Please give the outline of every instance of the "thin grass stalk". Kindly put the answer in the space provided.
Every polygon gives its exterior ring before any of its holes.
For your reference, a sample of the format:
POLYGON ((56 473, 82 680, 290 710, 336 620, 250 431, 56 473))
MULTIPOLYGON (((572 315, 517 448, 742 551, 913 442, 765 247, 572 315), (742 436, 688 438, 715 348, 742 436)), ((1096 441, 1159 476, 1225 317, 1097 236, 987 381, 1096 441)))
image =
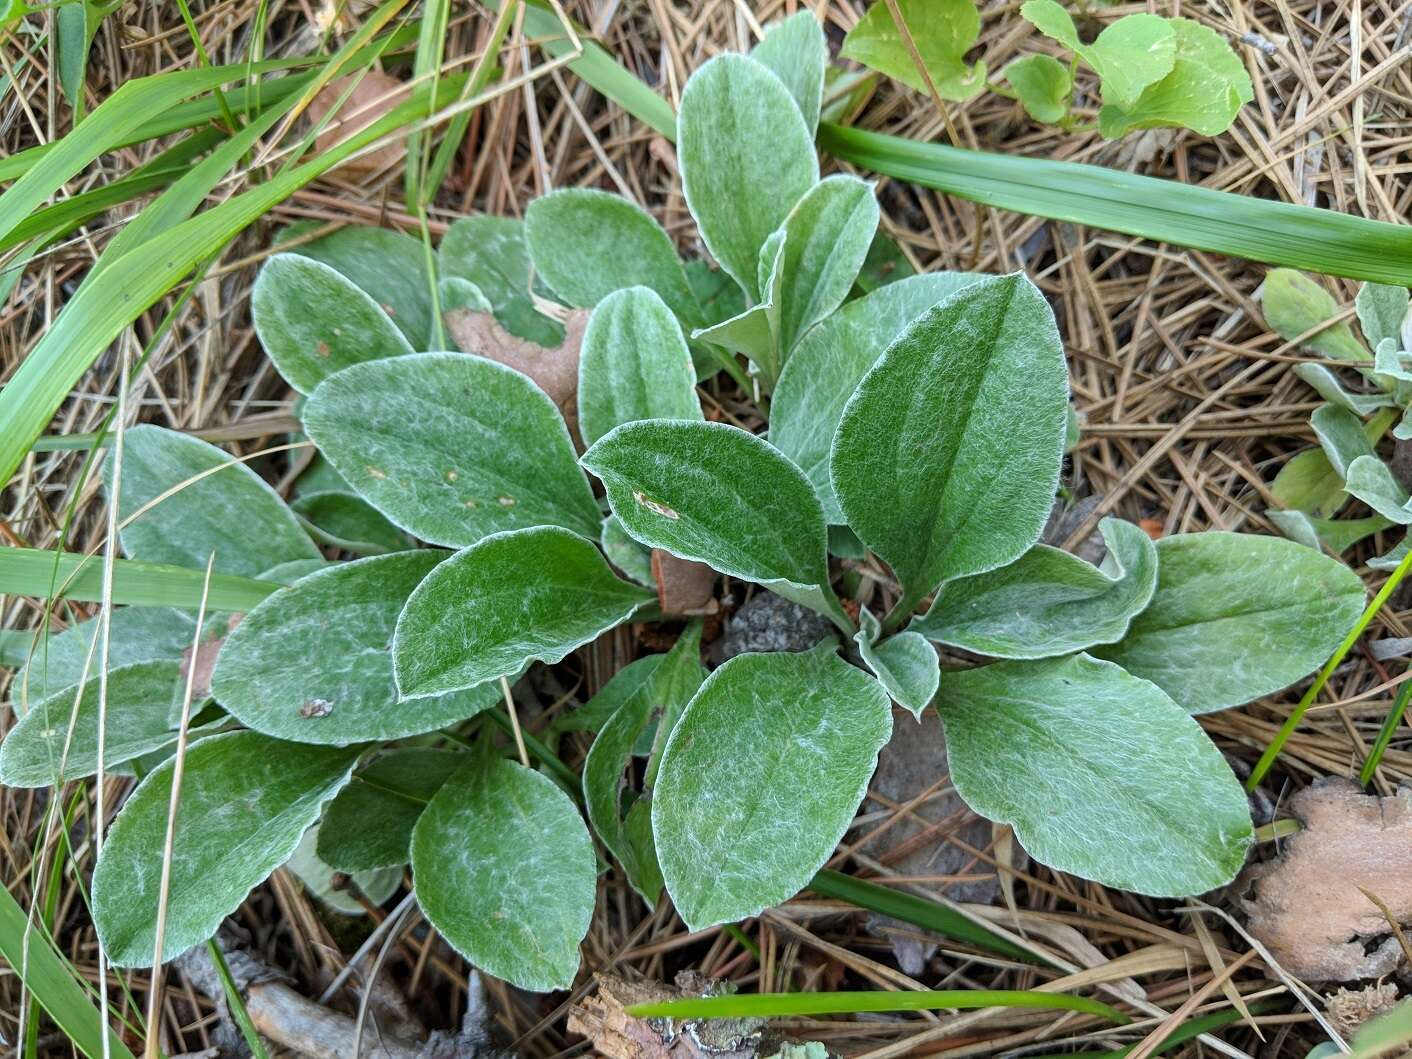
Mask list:
POLYGON ((1063 994, 1020 990, 926 990, 922 991, 885 991, 741 994, 681 999, 631 1005, 625 1009, 627 1014, 640 1018, 672 1017, 682 1019, 713 1018, 790 1017, 835 1014, 929 1010, 961 1010, 1006 1007, 1065 1010, 1098 1016, 1120 1025, 1132 1021, 1117 1009, 1090 998, 1063 994))
MULTIPOLYGON (((1404 679, 1399 689, 1392 708, 1388 714, 1360 771, 1360 785, 1366 787, 1371 783, 1383 755, 1388 747, 1397 728, 1401 723, 1412 695, 1412 679, 1404 679)), ((1411 668, 1408 676, 1412 676, 1411 668)))

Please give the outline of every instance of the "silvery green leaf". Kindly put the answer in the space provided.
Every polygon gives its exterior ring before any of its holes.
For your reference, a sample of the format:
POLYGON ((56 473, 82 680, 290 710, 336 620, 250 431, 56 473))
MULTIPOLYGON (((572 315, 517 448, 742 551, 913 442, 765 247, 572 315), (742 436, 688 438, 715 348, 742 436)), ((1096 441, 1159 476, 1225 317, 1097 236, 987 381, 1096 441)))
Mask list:
POLYGON ((1349 465, 1360 456, 1373 454, 1372 446, 1365 434, 1363 424, 1355 414, 1336 405, 1326 404, 1316 409, 1311 416, 1311 424, 1318 440, 1334 471, 1342 477, 1347 477, 1349 465))
MULTIPOLYGON (((1287 341, 1292 341, 1338 316, 1340 311, 1338 304, 1317 281, 1293 269, 1275 268, 1268 273, 1262 288, 1262 308, 1268 326, 1287 341)), ((1334 359, 1358 362, 1371 360, 1368 350, 1353 334, 1347 323, 1341 321, 1321 329, 1302 341, 1303 346, 1334 359)))
POLYGON ((263 573, 259 579, 274 582, 281 585, 291 585, 305 576, 328 565, 327 561, 321 559, 312 559, 296 560, 278 565, 263 573))
POLYGON ((713 268, 705 259, 692 259, 685 263, 684 270, 695 299, 700 306, 705 326, 711 326, 744 312, 747 307, 744 291, 725 271, 713 268))
POLYGON ((625 198, 596 189, 572 188, 555 191, 531 201, 525 213, 524 235, 534 269, 563 301, 578 308, 593 308, 610 293, 633 287, 650 288, 686 325, 697 326, 703 319, 671 238, 649 214, 625 198))
POLYGON ((668 733, 707 675, 699 660, 701 625, 693 621, 646 681, 609 718, 597 735, 584 764, 582 782, 588 818, 599 838, 623 867, 630 884, 650 906, 655 906, 663 885, 654 846, 650 820, 651 786, 648 782, 639 793, 623 780, 632 765, 636 746, 654 729, 664 724, 668 733))
POLYGON ((352 281, 324 263, 295 253, 280 253, 269 259, 261 269, 251 295, 251 314, 260 342, 282 376, 300 393, 309 394, 322 379, 350 364, 411 353, 412 345, 376 302, 352 281))
POLYGON ((579 707, 562 712, 552 723, 551 730, 555 732, 578 731, 598 732, 607 721, 640 689, 649 682, 656 669, 666 658, 666 654, 652 654, 632 661, 612 675, 593 697, 579 707))
POLYGON ((886 285, 844 306, 805 335, 788 359, 774 392, 771 407, 769 440, 805 472, 817 491, 831 525, 843 524, 844 519, 829 478, 829 457, 834 435, 846 404, 869 369, 907 325, 927 309, 984 277, 968 273, 936 273, 909 277, 886 285))
POLYGON ((614 514, 604 518, 599 540, 600 546, 612 565, 630 579, 641 585, 651 588, 655 588, 655 579, 652 572, 650 551, 630 536, 614 514))
POLYGON ((872 551, 888 562, 904 588, 893 613, 904 616, 943 581, 993 569, 1015 560, 1036 541, 1051 509, 1063 455, 1068 391, 1064 353, 1051 310, 1039 290, 1019 274, 972 283, 915 319, 866 374, 845 409, 833 443, 830 466, 833 487, 849 525, 872 551))
MULTIPOLYGON (((187 751, 171 870, 162 960, 169 960, 213 935, 223 919, 237 909, 251 889, 287 860, 328 801, 347 781, 359 751, 354 748, 316 747, 285 742, 244 730, 199 740, 187 751)), ((174 764, 173 758, 149 774, 127 801, 111 827, 92 877, 92 915, 109 960, 117 967, 151 966, 174 764)))
MULTIPOLYGON (((119 509, 123 520, 171 490, 177 489, 123 528, 119 536, 128 557, 151 562, 204 569, 211 552, 215 553, 214 571, 253 577, 278 564, 297 559, 321 558, 319 551, 279 495, 244 463, 200 439, 152 425, 128 427, 125 435, 119 509)), ((105 465, 111 497, 112 459, 105 465)))
MULTIPOLYGON (((17 788, 45 787, 91 776, 98 772, 98 725, 101 685, 95 672, 83 686, 81 697, 77 684, 39 702, 23 716, 0 745, 0 783, 17 788)), ((107 719, 104 753, 105 770, 153 751, 176 737, 169 724, 169 710, 184 688, 179 661, 149 661, 114 667, 109 670, 106 707, 107 719)))
POLYGON ((301 518, 309 534, 325 545, 364 555, 374 555, 406 549, 410 546, 408 538, 365 500, 350 492, 305 492, 296 498, 290 506, 301 518))
POLYGON ((1309 548, 1280 538, 1212 531, 1167 537, 1158 542, 1158 587, 1148 607, 1134 619, 1125 637, 1116 644, 1094 648, 1093 654, 1117 663, 1136 676, 1154 682, 1190 713, 1202 713, 1238 705, 1285 688, 1326 661, 1364 609, 1365 596, 1361 581, 1346 565, 1309 548))
POLYGON ((1378 513, 1398 524, 1412 524, 1412 497, 1393 475, 1385 463, 1375 455, 1363 455, 1355 459, 1348 468, 1344 486, 1349 494, 1362 501, 1378 513))
POLYGON ((783 82, 798 106, 811 136, 817 129, 822 101, 827 53, 827 46, 822 28, 812 11, 803 10, 769 26, 761 40, 750 53, 750 57, 765 66, 783 82))
POLYGON ((715 258, 756 302, 761 296, 756 272, 759 253, 769 235, 780 227, 797 201, 819 180, 818 164, 810 131, 786 85, 761 64, 743 55, 727 54, 710 59, 691 76, 683 92, 678 116, 678 155, 685 198, 706 245, 715 258))
POLYGON ((939 661, 935 649, 918 632, 908 631, 882 639, 880 621, 865 607, 860 610, 860 630, 854 637, 861 658, 894 700, 918 718, 934 696, 939 678, 939 661))
POLYGON ((1365 337, 1375 349, 1385 340, 1393 340, 1396 345, 1403 346, 1403 330, 1409 319, 1409 293, 1408 288, 1367 282, 1361 285, 1355 300, 1356 311, 1365 337))
POLYGON ((402 332, 415 351, 427 350, 433 331, 432 308, 432 280, 427 272, 427 256, 421 241, 409 235, 382 228, 349 226, 297 247, 295 253, 327 264, 366 292, 402 332))
POLYGON ((989 572, 944 584, 926 615, 908 627, 935 641, 985 655, 1004 658, 1029 659, 1055 656, 1122 639, 1132 621, 1151 601, 1159 577, 1157 548, 1141 527, 1111 517, 1099 524, 1108 552, 1099 568, 1069 553, 1041 544, 1032 548, 1013 563, 989 572))
POLYGON ((503 759, 469 765, 442 786, 418 821, 412 838, 412 863, 418 899, 425 917, 459 953, 481 970, 524 990, 543 992, 571 987, 580 963, 578 947, 587 932, 595 906, 597 863, 589 833, 571 800, 550 778, 503 759))
POLYGON ((1386 571, 1393 571, 1404 561, 1412 544, 1407 537, 1405 538, 1389 552, 1384 555, 1369 560, 1368 564, 1371 568, 1386 571))
POLYGON ((645 419, 702 419, 702 415, 695 387, 695 371, 687 344, 676 318, 658 295, 646 287, 632 287, 609 294, 596 305, 584 334, 579 361, 578 405, 580 431, 587 446, 620 424, 645 419))
POLYGON ((558 347, 565 340, 563 326, 536 310, 531 291, 531 269, 522 222, 513 218, 480 216, 458 219, 449 227, 438 249, 438 267, 442 276, 467 280, 483 293, 500 325, 515 336, 548 348, 558 347))
POLYGON ((572 442, 559 411, 541 389, 519 372, 476 355, 436 352, 356 365, 325 380, 308 400, 303 413, 307 432, 353 488, 395 524, 429 543, 454 547, 468 545, 493 532, 538 525, 559 525, 596 538, 602 516, 584 475, 576 465, 572 442))
POLYGON ((827 860, 852 821, 891 729, 891 706, 885 690, 875 680, 839 659, 830 644, 806 652, 737 655, 712 673, 689 704, 667 742, 652 803, 652 825, 659 860, 668 891, 690 931, 752 916, 795 895, 827 860))
POLYGON ((408 747, 387 751, 354 776, 329 805, 318 834, 317 853, 324 862, 343 872, 355 872, 402 866, 409 861, 411 836, 416 823, 428 803, 446 781, 469 761, 465 754, 425 747, 408 747))
POLYGON ((830 616, 843 627, 852 629, 829 585, 825 523, 818 500, 803 474, 767 442, 729 424, 679 421, 648 421, 623 425, 601 439, 581 459, 582 464, 603 481, 612 510, 629 534, 645 545, 706 564, 721 573, 762 584, 778 594, 830 616))
POLYGON ((1345 491, 1343 477, 1335 471, 1321 448, 1310 448, 1297 454, 1282 466, 1271 486, 1271 495, 1288 509, 1304 511, 1319 517, 1333 517, 1346 505, 1349 498, 1345 491))
POLYGON ((455 310, 494 313, 494 307, 478 285, 460 276, 445 276, 439 281, 438 288, 439 308, 443 314, 455 310))
POLYGON ((725 350, 743 352, 752 362, 757 373, 765 377, 767 385, 777 376, 779 361, 779 326, 784 252, 784 236, 782 230, 771 235, 761 249, 759 268, 761 300, 733 317, 692 333, 693 341, 718 346, 725 350))
POLYGON ((1011 825, 1024 848, 1043 864, 1112 887, 1155 896, 1175 897, 1201 893, 1229 882, 1240 871, 1254 835, 1242 785, 1200 726, 1156 686, 1114 665, 1082 655, 1037 661, 1013 661, 943 674, 935 704, 944 721, 949 769, 958 794, 980 815, 1011 825))
POLYGON ((1392 397, 1385 393, 1373 394, 1351 393, 1342 386, 1333 371, 1323 364, 1301 363, 1294 367, 1294 373, 1309 385, 1328 403, 1344 408, 1361 417, 1393 403, 1392 397))
POLYGON ((398 619, 392 649, 397 688, 405 709, 416 710, 420 699, 518 675, 533 660, 553 663, 629 618, 638 608, 656 598, 655 593, 616 578, 594 544, 563 528, 544 526, 491 535, 441 564, 413 591, 398 619))
POLYGON ((340 914, 354 917, 366 915, 368 910, 348 891, 355 890, 375 907, 384 904, 400 886, 403 872, 398 867, 352 872, 348 881, 339 880, 340 873, 320 858, 317 851, 323 825, 316 824, 306 832, 285 866, 301 881, 311 894, 340 914))
POLYGON ((447 557, 445 552, 418 549, 327 566, 266 598, 230 633, 220 651, 212 678, 213 697, 245 725, 268 735, 297 742, 343 745, 399 738, 435 730, 467 718, 496 703, 500 692, 494 685, 399 704, 390 649, 399 615, 412 592, 447 557))
POLYGON ((1287 510, 1269 510, 1264 514, 1286 537, 1308 547, 1319 549, 1326 546, 1336 554, 1341 554, 1362 540, 1396 523, 1380 515, 1354 519, 1334 520, 1319 518, 1301 511, 1287 510))

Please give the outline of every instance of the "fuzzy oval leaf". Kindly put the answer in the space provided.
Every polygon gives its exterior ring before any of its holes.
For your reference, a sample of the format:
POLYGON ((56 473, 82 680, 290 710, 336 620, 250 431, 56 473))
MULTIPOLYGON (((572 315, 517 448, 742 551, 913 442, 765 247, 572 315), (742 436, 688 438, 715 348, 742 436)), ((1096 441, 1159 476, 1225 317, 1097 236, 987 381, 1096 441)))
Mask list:
POLYGON ((897 7, 927 74, 919 71, 911 48, 901 34, 887 0, 876 0, 845 39, 840 56, 853 59, 923 92, 929 92, 928 77, 940 98, 960 102, 975 96, 985 88, 985 63, 966 66, 964 55, 975 45, 980 29, 980 17, 974 0, 897 0, 897 7))
MULTIPOLYGON (((237 909, 249 891, 289 858, 328 800, 347 782, 358 753, 356 749, 307 746, 280 741, 254 732, 237 732, 203 739, 188 749, 173 853, 162 960, 169 960, 212 936, 224 918, 237 909)), ((174 762, 172 758, 150 773, 129 798, 111 827, 92 878, 93 919, 109 959, 118 967, 151 966, 174 762)))
POLYGON ((1134 617, 1150 603, 1158 580, 1157 547, 1140 527, 1111 517, 1099 524, 1109 552, 1098 568, 1075 556, 1045 545, 1036 545, 1013 563, 990 572, 950 582, 942 587, 928 612, 908 627, 934 641, 992 657, 1029 659, 1055 656, 1122 639, 1134 617))
POLYGON ((802 653, 742 654, 726 662, 708 677, 672 732, 664 752, 652 806, 653 833, 666 886, 690 931, 745 918, 793 897, 828 859, 852 821, 891 730, 891 705, 881 684, 841 660, 830 644, 802 653))
POLYGON ((802 10, 767 28, 761 40, 750 53, 751 57, 774 73, 785 85, 798 106, 811 136, 816 131, 819 121, 828 53, 824 34, 818 20, 811 11, 802 10))
MULTIPOLYGON (((79 697, 75 686, 39 702, 19 721, 0 745, 0 784, 19 788, 44 787, 94 775, 98 772, 98 728, 100 684, 97 674, 92 674, 79 697), (76 713, 73 704, 79 698, 76 713)), ((104 750, 106 770, 150 752, 177 738, 169 723, 169 711, 184 687, 179 661, 148 661, 109 669, 107 697, 107 733, 104 750)))
POLYGON ((1347 504, 1348 496, 1344 489, 1344 479, 1333 468, 1321 448, 1313 448, 1297 453, 1280 470, 1271 484, 1271 495, 1286 507, 1321 517, 1333 517, 1347 504))
POLYGON ((615 427, 628 422, 651 419, 703 419, 695 387, 695 371, 686 341, 670 308, 652 290, 639 286, 613 292, 602 299, 594 310, 584 334, 579 363, 578 403, 580 431, 586 445, 591 445, 615 427))
POLYGON ((652 571, 651 552, 628 534, 614 514, 604 518, 598 544, 612 565, 632 581, 650 588, 655 587, 655 578, 652 571))
POLYGON ((1364 539, 1395 524, 1392 520, 1379 515, 1356 519, 1330 520, 1312 516, 1300 511, 1280 510, 1268 510, 1264 514, 1284 536, 1305 546, 1316 549, 1327 547, 1335 554, 1341 554, 1364 539))
MULTIPOLYGON (((1261 303, 1266 322, 1278 334, 1287 341, 1292 341, 1339 315, 1340 308, 1331 295, 1315 280, 1293 269, 1277 268, 1267 273, 1262 290, 1261 303)), ((1355 336, 1347 323, 1341 320, 1303 340, 1302 345, 1331 358, 1356 362, 1372 360, 1370 353, 1355 336)))
POLYGON ((333 465, 359 494, 397 525, 429 543, 461 548, 495 532, 539 525, 558 525, 596 537, 602 516, 578 465, 566 425, 550 398, 522 373, 475 355, 436 352, 355 365, 323 381, 303 410, 306 430, 333 465))
MULTIPOLYGON (((214 570, 253 578, 284 561, 321 558, 321 554, 279 495, 242 462, 202 440, 152 425, 128 427, 125 435, 119 509, 122 520, 173 488, 182 487, 124 527, 119 534, 124 550, 130 558, 203 570, 211 553, 215 553, 214 570), (206 475, 188 485, 182 484, 201 474, 206 475)), ((111 497, 112 462, 106 469, 111 497)))
POLYGON ((1346 478, 1351 464, 1360 456, 1373 456, 1373 448, 1364 431, 1364 425, 1357 415, 1344 408, 1333 405, 1324 405, 1314 410, 1310 421, 1319 442, 1334 471, 1341 477, 1346 478))
POLYGON ((935 703, 944 723, 949 769, 958 794, 980 815, 1012 826, 1025 850, 1045 865, 1116 888, 1164 898, 1199 894, 1229 882, 1242 867, 1253 838, 1249 809, 1240 783, 1201 727, 1156 686, 1114 665, 1079 655, 1050 660, 1006 662, 943 674, 935 703))
POLYGON ((642 604, 656 599, 654 592, 617 579, 597 549, 581 536, 557 527, 539 527, 493 535, 462 551, 437 567, 413 592, 399 618, 393 640, 393 658, 398 691, 405 700, 474 687, 503 676, 515 677, 533 660, 552 663, 629 618, 642 604))
POLYGON ((918 632, 908 631, 881 640, 880 621, 864 607, 860 613, 860 629, 854 638, 861 658, 894 700, 918 718, 934 696, 939 678, 939 660, 935 649, 918 632))
POLYGON ((1202 713, 1238 705, 1288 686, 1325 662, 1360 615, 1366 599, 1361 581, 1347 566, 1310 548, 1280 538, 1212 531, 1168 537, 1158 542, 1158 586, 1149 606, 1134 619, 1125 637, 1116 644, 1095 648, 1093 654, 1117 663, 1135 675, 1153 682, 1190 713, 1202 713))
POLYGON ((428 920, 456 950, 479 969, 523 989, 540 992, 571 987, 580 962, 578 947, 588 929, 595 904, 597 864, 589 834, 571 799, 548 777, 500 759, 467 767, 444 784, 423 813, 414 830, 411 853, 418 900, 428 920))
POLYGON ((317 855, 333 868, 349 873, 399 866, 409 862, 412 831, 425 808, 446 781, 467 764, 466 754, 426 747, 409 747, 390 750, 356 774, 330 803, 318 832, 317 855))
POLYGON ((260 342, 284 379, 299 392, 307 395, 327 376, 354 363, 412 353, 412 346, 383 310, 357 285, 324 263, 291 252, 272 256, 261 269, 251 296, 251 314, 260 342))
POLYGON ((322 831, 321 824, 316 824, 306 832, 285 866, 313 896, 341 915, 355 917, 367 915, 367 908, 350 890, 375 907, 384 904, 401 885, 403 874, 399 867, 351 873, 351 880, 339 878, 342 873, 318 857, 317 850, 322 831))
POLYGON ((611 293, 633 287, 644 287, 654 291, 678 318, 692 325, 701 322, 701 313, 685 275, 675 246, 660 225, 640 207, 623 197, 595 189, 574 188, 555 191, 534 200, 525 211, 524 236, 534 268, 554 292, 572 306, 591 309, 611 293))
POLYGON ((844 408, 863 377, 897 336, 920 314, 983 276, 969 273, 931 273, 895 281, 843 306, 803 337, 785 365, 771 402, 769 440, 805 473, 819 496, 831 525, 845 522, 829 477, 829 457, 834 436, 844 408))
POLYGON ((684 196, 706 245, 718 263, 758 302, 760 293, 756 265, 765 240, 782 224, 797 201, 819 180, 818 162, 810 132, 786 85, 759 63, 743 55, 725 54, 709 60, 694 73, 683 90, 678 117, 678 149, 684 196))
POLYGON ((1052 56, 1041 54, 1020 57, 1005 67, 1004 74, 1025 110, 1032 119, 1044 123, 1055 123, 1061 121, 1067 113, 1072 83, 1068 68, 1052 56))
POLYGON ((1362 501, 1379 514, 1398 524, 1412 524, 1412 497, 1392 473, 1388 465, 1375 455, 1365 454, 1356 457, 1348 466, 1344 486, 1348 494, 1362 501))
POLYGON ((1405 337, 1412 326, 1412 310, 1408 288, 1369 282, 1361 285, 1355 300, 1357 314, 1364 334, 1370 345, 1376 349, 1386 340, 1392 340, 1398 348, 1407 349, 1412 345, 1405 337))
POLYGON ((366 293, 393 322, 416 351, 427 350, 433 332, 431 284, 427 269, 427 255, 420 240, 400 232, 375 227, 349 226, 297 247, 295 253, 321 262, 337 271, 366 293))
POLYGON ((522 222, 512 218, 482 216, 459 219, 451 225, 438 248, 438 264, 441 275, 466 280, 476 287, 490 304, 498 323, 513 335, 547 348, 555 348, 563 343, 566 334, 561 324, 538 312, 531 294, 531 268, 522 222))
POLYGON ((290 506, 300 516, 311 536, 328 546, 365 555, 374 555, 403 550, 411 546, 408 537, 361 497, 351 492, 307 492, 301 494, 290 506))
POLYGON ((905 590, 897 612, 905 613, 943 581, 989 570, 1015 560, 1037 540, 1052 505, 1063 453, 1068 395, 1065 359, 1052 312, 1039 290, 1021 275, 1011 275, 970 284, 914 321, 871 368, 846 407, 834 441, 830 469, 834 491, 853 531, 894 569, 905 590))
POLYGON ((829 584, 826 529, 818 499, 800 471, 768 443, 732 425, 702 422, 651 421, 623 425, 601 439, 582 458, 582 464, 603 481, 611 507, 625 530, 642 544, 709 565, 718 572, 763 584, 784 597, 831 615, 839 612, 829 584))
POLYGON ((299 742, 341 745, 392 739, 433 731, 476 714, 496 702, 500 692, 493 686, 399 703, 390 648, 399 616, 413 591, 447 555, 441 551, 419 550, 362 559, 323 568, 272 594, 245 617, 224 641, 211 682, 215 698, 245 725, 270 736, 299 742))

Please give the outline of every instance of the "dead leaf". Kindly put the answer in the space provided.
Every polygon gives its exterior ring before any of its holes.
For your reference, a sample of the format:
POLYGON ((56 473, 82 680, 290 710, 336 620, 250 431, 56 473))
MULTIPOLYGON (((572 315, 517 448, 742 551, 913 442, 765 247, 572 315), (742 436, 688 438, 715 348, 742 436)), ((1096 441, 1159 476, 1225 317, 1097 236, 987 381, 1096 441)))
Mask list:
POLYGON ((1345 1040, 1350 1039, 1363 1024, 1373 1018, 1384 1014, 1397 1004, 1399 997, 1398 988, 1393 982, 1377 984, 1370 984, 1359 990, 1353 991, 1342 987, 1334 994, 1325 997, 1326 1007, 1330 1022, 1345 1040))
POLYGON ((210 696, 211 677, 221 648, 227 635, 234 630, 243 618, 243 614, 237 613, 230 616, 227 621, 225 634, 220 637, 201 642, 195 650, 194 661, 192 648, 187 648, 182 652, 180 673, 183 680, 192 679, 192 701, 197 704, 210 696))
MULTIPOLYGON (((409 97, 411 88, 396 78, 371 68, 366 73, 338 79, 325 86, 308 105, 305 113, 316 126, 338 106, 329 124, 316 138, 316 151, 326 153, 390 111, 409 97), (353 89, 346 99, 339 103, 351 84, 353 89)), ((340 167, 344 172, 353 175, 366 175, 380 172, 401 162, 406 154, 405 140, 397 140, 366 154, 351 158, 340 167)))
POLYGON ((716 606, 714 595, 716 575, 710 566, 678 557, 661 549, 651 551, 651 569, 657 585, 660 609, 665 617, 699 616, 712 612, 716 606))
POLYGON ((1365 795, 1355 784, 1341 778, 1321 779, 1295 796, 1290 807, 1305 827, 1286 841, 1280 857, 1254 868, 1246 877, 1254 883, 1254 900, 1243 901, 1252 934, 1265 944, 1284 969, 1300 979, 1341 981, 1382 976, 1394 971, 1403 957, 1396 937, 1389 937, 1365 953, 1365 942, 1391 933, 1387 917, 1362 891, 1376 895, 1399 924, 1412 923, 1412 793, 1405 789, 1388 798, 1365 795))
POLYGON ((574 310, 564 319, 565 339, 559 347, 548 348, 509 334, 490 313, 459 309, 445 312, 443 317, 452 340, 461 351, 482 356, 519 371, 529 377, 550 397, 564 417, 577 448, 580 441, 577 425, 577 393, 580 347, 590 314, 589 310, 574 310))
POLYGON ((571 1007, 568 1017, 568 1031, 586 1036, 593 1046, 593 1054, 611 1059, 757 1059, 759 1054, 761 1020, 714 1019, 708 1020, 639 1019, 625 1013, 626 1006, 689 997, 716 995, 721 992, 719 983, 685 971, 677 976, 677 987, 644 980, 631 980, 607 973, 597 975, 598 990, 571 1007))

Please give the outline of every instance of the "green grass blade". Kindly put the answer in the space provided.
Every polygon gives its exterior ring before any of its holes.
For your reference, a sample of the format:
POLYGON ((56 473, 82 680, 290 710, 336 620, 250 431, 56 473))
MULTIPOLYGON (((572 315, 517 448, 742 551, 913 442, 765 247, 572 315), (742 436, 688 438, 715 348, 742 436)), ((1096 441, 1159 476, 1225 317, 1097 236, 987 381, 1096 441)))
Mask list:
POLYGON ((1375 221, 1327 210, 1241 195, 1096 166, 974 151, 826 124, 819 131, 820 146, 834 156, 866 169, 1002 209, 1114 231, 1160 242, 1326 274, 1404 286, 1412 285, 1412 227, 1375 221))
POLYGON ((1367 787, 1371 782, 1382 757, 1390 743, 1407 710, 1409 700, 1412 700, 1412 679, 1404 681, 1399 689, 1392 708, 1385 719, 1361 770, 1359 779, 1360 785, 1367 787))
POLYGON ((22 973, 25 986, 77 1049, 92 1059, 103 1056, 103 1033, 107 1031, 109 1054, 118 1059, 134 1059, 115 1031, 106 1026, 97 1009, 66 963, 40 931, 30 929, 26 945, 27 915, 8 890, 0 886, 0 956, 18 975, 22 973))
MULTIPOLYGON (((102 601, 102 557, 34 548, 4 547, 0 549, 0 595, 12 594, 48 598, 56 592, 68 599, 95 602, 102 601)), ((114 568, 113 603, 127 605, 196 608, 199 604, 206 575, 202 571, 154 563, 118 559, 114 568)), ((218 573, 211 578, 208 610, 247 611, 281 586, 277 583, 218 573)))
POLYGON ((680 1018, 733 1018, 803 1016, 868 1012, 1009 1007, 1069 1010, 1098 1016, 1118 1024, 1126 1024, 1131 1020, 1111 1006, 1089 998, 1057 993, 1015 990, 941 990, 742 994, 682 999, 633 1005, 626 1008, 628 1015, 641 1018, 667 1017, 680 1018))

